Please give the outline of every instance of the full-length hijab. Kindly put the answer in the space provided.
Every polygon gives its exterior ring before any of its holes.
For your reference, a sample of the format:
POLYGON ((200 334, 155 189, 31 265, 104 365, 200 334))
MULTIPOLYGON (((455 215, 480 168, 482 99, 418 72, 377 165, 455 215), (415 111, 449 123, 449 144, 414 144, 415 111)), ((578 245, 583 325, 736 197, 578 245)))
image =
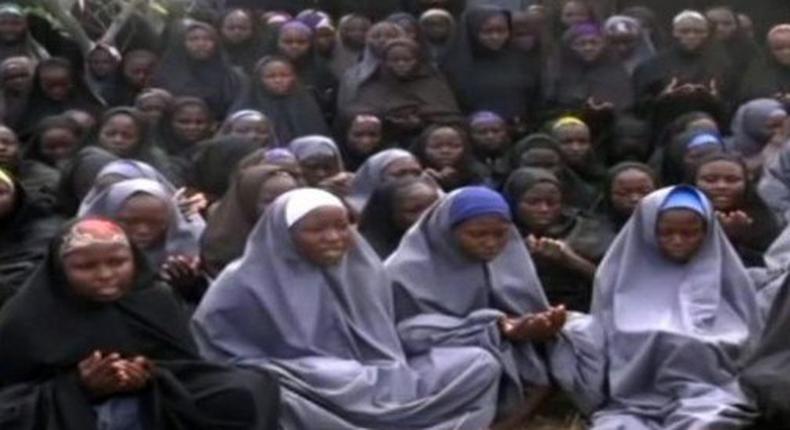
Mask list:
POLYGON ((353 233, 354 244, 338 265, 325 268, 315 266, 299 255, 288 228, 291 205, 310 205, 304 199, 315 198, 316 189, 300 189, 281 195, 269 208, 251 234, 243 257, 227 268, 209 289, 193 319, 193 326, 203 355, 212 359, 240 364, 264 366, 277 372, 285 389, 283 428, 370 429, 477 429, 487 427, 492 419, 499 371, 492 358, 481 350, 461 348, 422 350, 418 358, 408 359, 395 329, 390 283, 376 255, 358 234, 353 233))
POLYGON ((683 187, 685 193, 695 193, 703 209, 707 232, 702 246, 687 264, 676 264, 662 256, 657 244, 656 227, 662 208, 672 192, 680 187, 660 189, 644 198, 609 250, 596 275, 592 313, 605 330, 608 389, 607 402, 594 419, 593 428, 664 429, 697 428, 737 428, 749 422, 748 402, 735 382, 738 363, 748 351, 752 339, 762 327, 754 287, 738 256, 720 227, 710 204, 701 192, 689 187, 683 187))

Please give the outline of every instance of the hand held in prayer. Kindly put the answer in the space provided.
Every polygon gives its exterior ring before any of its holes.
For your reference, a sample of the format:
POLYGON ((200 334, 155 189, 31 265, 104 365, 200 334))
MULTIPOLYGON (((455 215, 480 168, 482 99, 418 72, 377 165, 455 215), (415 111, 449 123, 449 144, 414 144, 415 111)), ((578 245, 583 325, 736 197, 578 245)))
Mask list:
POLYGON ((98 351, 95 351, 78 364, 79 379, 82 386, 93 399, 98 399, 122 391, 122 379, 115 365, 121 359, 118 353, 104 354, 98 351))
POLYGON ((738 210, 728 213, 720 212, 716 212, 717 217, 723 228, 727 234, 731 239, 736 239, 741 238, 748 234, 749 229, 755 221, 743 211, 738 210))
POLYGON ((197 283, 201 275, 200 264, 202 263, 198 257, 179 255, 170 255, 162 266, 160 272, 160 277, 176 290, 180 292, 184 292, 197 283))
POLYGON ((153 369, 153 365, 149 360, 142 356, 138 356, 131 360, 119 360, 112 364, 116 370, 121 381, 121 392, 133 392, 141 390, 147 385, 151 378, 151 374, 153 369))
POLYGON ((567 246, 564 242, 554 239, 543 237, 539 238, 532 235, 527 236, 527 244, 528 248, 532 254, 551 261, 559 263, 563 262, 565 260, 567 251, 567 246))
POLYGON ((200 193, 196 193, 188 196, 186 188, 181 188, 175 193, 174 198, 178 206, 181 213, 188 219, 202 212, 208 205, 208 201, 204 194, 200 193))
POLYGON ((526 341, 541 342, 550 340, 555 337, 565 324, 567 317, 567 312, 563 304, 543 312, 528 315, 518 318, 509 318, 505 317, 500 320, 500 329, 504 337, 509 340, 520 342, 526 341))

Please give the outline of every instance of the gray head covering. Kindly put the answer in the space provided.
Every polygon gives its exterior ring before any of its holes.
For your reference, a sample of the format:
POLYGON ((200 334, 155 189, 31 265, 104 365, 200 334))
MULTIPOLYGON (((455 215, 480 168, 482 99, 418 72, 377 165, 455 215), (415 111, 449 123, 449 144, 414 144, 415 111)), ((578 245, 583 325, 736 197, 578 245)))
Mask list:
POLYGON ((342 160, 342 156, 336 144, 332 138, 320 135, 309 135, 294 139, 289 143, 288 148, 294 155, 299 162, 311 157, 321 155, 335 157, 342 168, 343 164, 342 160))
POLYGON ((199 238, 202 231, 195 231, 194 227, 187 224, 181 216, 178 208, 173 201, 173 195, 159 182, 149 179, 130 179, 112 185, 105 190, 90 204, 81 208, 77 216, 101 216, 114 219, 128 199, 138 194, 144 194, 153 196, 167 203, 170 215, 167 237, 162 246, 144 251, 150 263, 155 267, 159 267, 167 256, 175 254, 193 256, 199 256, 199 238))
MULTIPOLYGON (((167 193, 173 198, 178 189, 162 174, 156 169, 147 163, 135 160, 125 159, 121 159, 110 163, 103 167, 94 180, 94 184, 81 203, 78 213, 84 213, 107 189, 110 185, 108 178, 113 177, 117 178, 115 182, 132 179, 148 179, 158 182, 167 193)), ((195 236, 199 237, 205 227, 205 220, 199 215, 193 215, 188 218, 180 211, 178 211, 179 223, 186 226, 192 231, 195 236)))
POLYGON ((385 264, 395 283, 396 310, 399 319, 421 313, 438 313, 463 317, 475 310, 489 308, 497 309, 511 315, 517 315, 546 310, 549 306, 532 261, 524 243, 515 226, 511 227, 507 246, 499 256, 486 264, 474 262, 462 254, 454 240, 450 218, 451 207, 462 188, 451 193, 424 214, 418 222, 407 232, 398 248, 385 264))
POLYGON ((656 55, 656 49, 648 33, 644 30, 642 25, 637 19, 623 15, 616 15, 607 19, 604 25, 604 32, 608 37, 626 34, 636 36, 639 40, 638 45, 629 58, 620 58, 624 66, 628 71, 632 75, 637 66, 656 55))
MULTIPOLYGON (((682 419, 692 424, 681 428, 727 428, 745 418, 744 407, 748 403, 734 381, 739 361, 747 352, 750 341, 761 328, 754 286, 740 259, 717 222, 713 209, 702 193, 690 187, 682 187, 697 194, 707 226, 706 237, 697 254, 686 264, 674 263, 663 257, 657 244, 656 227, 659 216, 671 193, 679 187, 670 187, 656 191, 644 198, 610 248, 596 275, 592 313, 606 332, 606 355, 608 362, 608 411, 604 411, 596 422, 600 425, 613 419, 635 419, 656 420, 667 423, 682 419)), ((645 424, 645 428, 669 428, 645 424)))
POLYGON ((384 174, 389 165, 398 160, 408 158, 416 160, 413 154, 407 151, 395 148, 382 151, 372 156, 361 165, 357 171, 351 184, 351 191, 347 201, 356 212, 361 213, 375 189, 383 183, 386 179, 384 174))
POLYGON ((305 188, 289 192, 276 199, 252 231, 242 258, 228 266, 210 287, 193 317, 193 326, 202 354, 210 359, 266 367, 280 374, 284 390, 283 428, 355 429, 424 428, 439 429, 486 428, 492 419, 499 371, 491 357, 478 349, 458 348, 440 360, 432 352, 427 360, 409 360, 404 353, 393 321, 390 283, 376 254, 357 233, 353 232, 353 245, 338 265, 321 268, 305 260, 295 247, 288 224, 295 205, 303 215, 318 193, 323 193, 325 202, 330 194, 316 189, 305 188))
POLYGON ((780 114, 787 114, 784 107, 780 102, 769 98, 752 100, 740 106, 735 115, 732 125, 732 142, 735 149, 743 155, 747 157, 754 156, 762 150, 771 138, 766 129, 765 124, 773 115, 780 114))

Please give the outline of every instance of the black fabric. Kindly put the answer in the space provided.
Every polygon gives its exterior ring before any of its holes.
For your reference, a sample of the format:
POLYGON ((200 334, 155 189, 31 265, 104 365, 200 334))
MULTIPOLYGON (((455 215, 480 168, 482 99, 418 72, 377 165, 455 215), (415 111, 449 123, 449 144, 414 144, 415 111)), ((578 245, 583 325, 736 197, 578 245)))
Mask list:
POLYGON ((257 144, 244 138, 225 136, 202 142, 196 150, 191 163, 189 184, 212 197, 218 198, 226 193, 230 185, 231 177, 235 172, 239 162, 259 148, 257 144))
MULTIPOLYGON (((278 142, 286 143, 298 137, 314 134, 329 135, 329 130, 320 108, 313 95, 299 83, 291 94, 283 96, 277 96, 269 93, 264 87, 258 78, 251 80, 250 90, 245 92, 233 106, 231 110, 235 112, 244 109, 250 109, 262 112, 271 120, 275 127, 278 142)), ((271 61, 287 61, 276 57, 268 57, 257 64, 253 77, 258 77, 262 68, 271 61)))
POLYGON ((59 212, 69 217, 76 213, 80 203, 92 187, 94 180, 103 167, 112 162, 118 160, 116 156, 101 148, 93 146, 88 146, 79 151, 64 168, 57 189, 57 200, 59 212))
POLYGON ((507 46, 498 52, 491 52, 480 45, 477 39, 477 35, 483 23, 492 16, 503 15, 510 23, 510 13, 494 7, 476 7, 465 12, 459 24, 457 33, 442 68, 455 91, 462 109, 468 113, 483 110, 493 111, 509 121, 531 118, 539 105, 540 95, 540 65, 533 58, 511 46, 507 46))
POLYGON ((135 285, 132 291, 118 301, 108 304, 86 303, 69 292, 61 264, 56 256, 62 239, 58 237, 51 244, 49 256, 30 281, 7 305, 0 316, 0 339, 4 340, 0 354, 0 421, 5 429, 47 428, 54 430, 79 430, 96 428, 91 402, 79 386, 77 364, 95 350, 119 352, 124 357, 143 355, 155 362, 154 379, 147 388, 136 394, 144 407, 144 429, 274 429, 278 401, 276 383, 263 373, 246 372, 243 386, 240 374, 233 370, 201 361, 192 340, 185 318, 169 290, 155 284, 141 254, 137 253, 135 285))
POLYGON ((744 102, 758 98, 772 98, 779 94, 785 94, 790 93, 790 67, 784 66, 780 64, 769 54, 764 57, 758 57, 751 64, 742 80, 739 95, 739 101, 744 102))

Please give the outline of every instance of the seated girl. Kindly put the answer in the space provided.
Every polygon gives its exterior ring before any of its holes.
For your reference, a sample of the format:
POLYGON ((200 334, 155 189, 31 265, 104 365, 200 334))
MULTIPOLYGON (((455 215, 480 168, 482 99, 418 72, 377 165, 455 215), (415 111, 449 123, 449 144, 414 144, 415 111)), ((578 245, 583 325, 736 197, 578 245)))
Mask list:
POLYGON ((193 328, 203 355, 213 360, 269 369, 278 375, 283 387, 283 415, 281 425, 283 429, 373 429, 416 428, 477 430, 488 427, 494 416, 500 368, 488 352, 472 347, 432 347, 426 344, 409 346, 401 344, 395 325, 390 282, 376 254, 351 227, 348 211, 340 199, 322 190, 306 188, 288 192, 274 201, 250 235, 243 257, 226 269, 210 288, 193 319, 193 328))
POLYGON ((185 320, 172 296, 154 281, 154 276, 145 260, 118 225, 106 220, 88 218, 71 223, 51 244, 48 257, 22 291, 4 308, 0 321, 0 337, 4 340, 0 353, 0 422, 4 429, 40 428, 47 427, 68 430, 111 428, 164 430, 172 428, 245 430, 277 428, 279 395, 276 382, 263 371, 248 369, 234 369, 205 362, 199 357, 185 320))

